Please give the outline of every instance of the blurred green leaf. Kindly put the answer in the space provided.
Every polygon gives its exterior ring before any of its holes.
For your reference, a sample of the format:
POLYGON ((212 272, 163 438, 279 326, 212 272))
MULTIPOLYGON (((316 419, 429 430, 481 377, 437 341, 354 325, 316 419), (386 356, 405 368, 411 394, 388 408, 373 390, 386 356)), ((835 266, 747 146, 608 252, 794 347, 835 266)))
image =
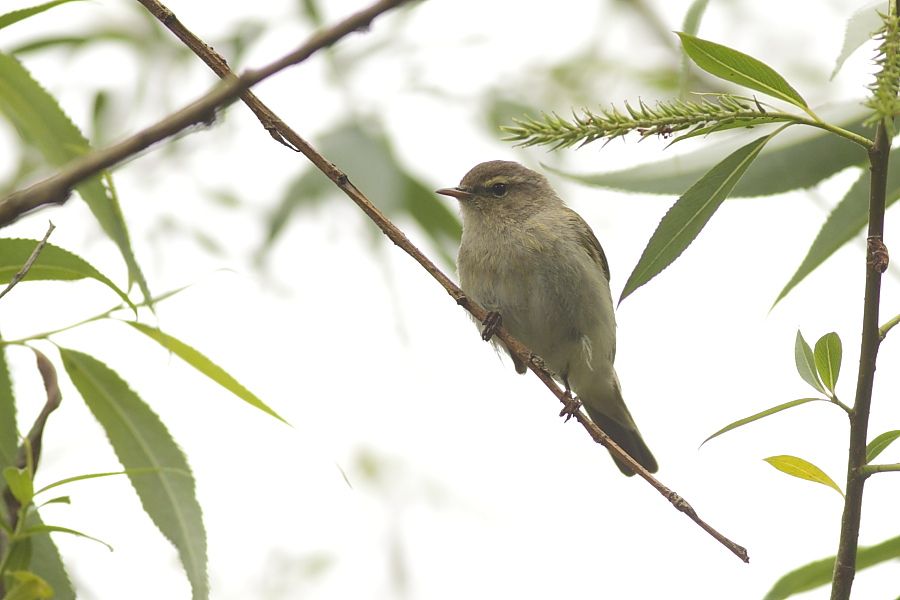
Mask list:
POLYGON ((878 13, 878 8, 885 9, 885 0, 880 0, 868 4, 857 10, 847 22, 843 44, 830 77, 831 80, 837 75, 847 58, 859 47, 872 38, 872 35, 882 27, 883 23, 878 13))
MULTIPOLYGON (((389 139, 376 126, 355 121, 350 121, 341 124, 320 137, 317 145, 322 154, 337 164, 366 196, 392 219, 411 218, 428 236, 447 265, 452 266, 462 228, 455 214, 431 191, 431 187, 412 175, 399 163, 389 139)), ((277 240, 292 214, 301 207, 314 205, 337 188, 324 176, 311 171, 305 172, 292 182, 279 206, 270 218, 267 239, 260 252, 262 256, 277 240)), ((383 237, 380 233, 373 233, 373 240, 380 244, 383 237)))
POLYGON ((869 443, 866 448, 866 464, 870 463, 893 442, 900 437, 900 430, 892 430, 880 434, 869 443))
MULTIPOLYGON (((37 574, 50 584, 54 591, 54 600, 77 600, 72 584, 55 543, 49 535, 38 535, 23 541, 30 549, 28 566, 29 570, 37 574)), ((31 512, 26 519, 27 526, 39 526, 43 523, 36 512, 31 512)))
POLYGON ((245 402, 287 424, 287 421, 241 384, 228 373, 194 348, 156 328, 133 321, 124 321, 128 324, 178 356, 201 373, 205 375, 245 402))
POLYGON ((84 35, 52 35, 44 37, 35 37, 16 46, 9 53, 17 56, 53 48, 59 48, 70 51, 74 51, 83 47, 102 42, 116 42, 139 48, 139 44, 134 31, 126 29, 105 29, 96 30, 84 35))
POLYGON ((23 507, 30 504, 34 495, 34 490, 32 477, 30 472, 26 469, 20 469, 14 466, 8 466, 3 469, 2 474, 10 491, 23 507))
POLYGON ((689 7, 684 18, 682 29, 687 35, 695 36, 699 30, 700 23, 707 8, 709 0, 694 0, 689 7))
POLYGON ((317 0, 299 0, 301 11, 304 17, 308 19, 314 26, 318 27, 323 25, 324 21, 317 0))
MULTIPOLYGON (((6 356, 7 346, 0 343, 0 473, 6 467, 13 464, 16 456, 18 435, 16 420, 16 405, 6 356)), ((2 516, 2 510, 0 510, 0 516, 2 516)))
POLYGON ((648 243, 637 264, 626 283, 619 299, 620 303, 635 290, 649 281, 677 259, 696 237, 731 191, 764 146, 776 133, 759 138, 737 150, 714 167, 677 200, 663 218, 648 243))
POLYGON ((31 572, 18 570, 19 571, 11 571, 6 573, 12 583, 2 600, 44 600, 52 598, 54 595, 52 587, 44 580, 31 572))
MULTIPOLYGON (((132 310, 137 310, 127 295, 109 279, 85 260, 70 252, 47 242, 23 281, 42 280, 53 280, 68 281, 91 278, 107 286, 119 296, 132 310)), ((15 238, 0 239, 0 284, 7 284, 22 268, 39 242, 35 240, 15 238)))
MULTIPOLYGON (((813 562, 788 573, 779 579, 765 596, 763 600, 784 600, 795 594, 801 593, 831 583, 834 568, 835 556, 830 557, 813 562)), ((857 572, 883 562, 900 558, 900 537, 895 537, 873 546, 864 547, 860 546, 857 552, 856 568, 857 572)))
POLYGON ((105 431, 116 454, 125 469, 153 469, 144 475, 128 475, 144 509, 166 538, 176 547, 192 587, 194 600, 206 600, 209 595, 206 536, 200 506, 196 499, 195 484, 185 456, 157 415, 114 371, 93 357, 70 349, 59 348, 66 371, 93 414, 105 431))
POLYGON ((814 354, 812 349, 805 340, 799 330, 798 331, 795 340, 795 362, 796 368, 801 378, 814 388, 824 394, 828 393, 822 384, 817 371, 814 354))
POLYGON ((837 333, 831 332, 821 337, 816 343, 814 353, 814 358, 817 370, 824 385, 833 393, 838 379, 841 365, 842 353, 842 346, 841 341, 837 333))
MULTIPOLYGON (((868 221, 868 205, 870 181, 870 170, 863 169, 860 176, 843 198, 831 212, 817 235, 797 270, 776 298, 773 306, 786 296, 793 288, 818 267, 838 249, 862 231, 868 221)), ((900 151, 894 149, 890 154, 886 195, 886 206, 890 206, 900 198, 900 151)))
POLYGON ((802 479, 824 485, 833 489, 843 496, 844 494, 838 485, 826 474, 820 469, 811 463, 798 457, 787 455, 779 455, 766 458, 764 460, 778 470, 786 474, 802 479))
MULTIPOLYGON (((855 144, 843 138, 816 128, 803 128, 793 127, 767 146, 755 161, 753 166, 735 187, 730 197, 751 197, 764 196, 812 187, 828 177, 851 166, 862 165, 866 159, 865 153, 855 144)), ((711 143, 706 148, 665 160, 619 171, 596 174, 574 174, 547 167, 552 171, 566 178, 586 185, 642 193, 675 195, 680 194, 705 173, 719 160, 723 153, 734 148, 734 141, 711 143)), ((833 121, 848 130, 861 135, 872 134, 861 123, 865 115, 858 111, 848 118, 841 109, 842 117, 833 121)))
POLYGON ((719 430, 705 439, 701 444, 701 446, 710 440, 722 434, 747 424, 787 409, 813 401, 827 401, 820 398, 804 398, 787 402, 776 406, 739 420, 733 422, 719 430))
POLYGON ((79 0, 55 0, 38 5, 23 9, 16 10, 0 15, 0 29, 17 22, 43 12, 56 6, 69 2, 79 0))
POLYGON ((748 88, 756 90, 799 107, 808 112, 808 107, 805 101, 795 89, 776 71, 764 63, 748 55, 728 47, 681 32, 676 32, 681 39, 683 49, 698 67, 717 77, 748 88))
MULTIPOLYGON (((90 150, 89 143, 60 107, 55 98, 37 83, 16 58, 0 52, 0 111, 15 126, 23 140, 39 149, 49 164, 60 167, 90 150)), ((134 256, 124 218, 108 175, 90 178, 75 187, 87 204, 104 231, 118 247, 128 268, 130 282, 137 282, 145 298, 151 298, 146 282, 134 256)))

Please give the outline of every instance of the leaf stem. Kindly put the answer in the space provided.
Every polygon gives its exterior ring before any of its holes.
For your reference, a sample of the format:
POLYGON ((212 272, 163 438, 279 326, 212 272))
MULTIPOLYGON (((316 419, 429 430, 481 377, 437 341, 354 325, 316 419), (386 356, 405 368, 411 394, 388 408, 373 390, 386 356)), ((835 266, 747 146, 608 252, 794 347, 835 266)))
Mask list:
POLYGON ((888 472, 900 472, 900 463, 895 463, 891 464, 882 464, 866 465, 862 467, 862 472, 865 477, 875 473, 888 472))
POLYGON ((894 317, 881 326, 879 330, 879 340, 882 341, 885 339, 889 331, 894 327, 900 323, 900 313, 894 317))

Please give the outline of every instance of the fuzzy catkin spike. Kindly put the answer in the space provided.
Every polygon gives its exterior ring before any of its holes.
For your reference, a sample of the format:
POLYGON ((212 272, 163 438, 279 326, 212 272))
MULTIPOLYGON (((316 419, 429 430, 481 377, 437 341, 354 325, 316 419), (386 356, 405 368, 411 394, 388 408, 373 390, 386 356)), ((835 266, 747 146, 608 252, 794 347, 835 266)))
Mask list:
POLYGON ((887 15, 881 14, 883 25, 874 38, 880 41, 874 62, 879 67, 875 81, 869 87, 873 94, 866 102, 866 106, 873 110, 873 114, 864 122, 868 125, 874 125, 880 121, 884 122, 890 136, 894 136, 894 118, 900 114, 900 100, 897 95, 900 90, 900 16, 893 14, 887 15))
POLYGON ((543 113, 540 118, 526 117, 503 129, 508 135, 505 140, 516 142, 521 146, 547 145, 554 149, 576 146, 580 147, 598 140, 608 141, 634 132, 639 133, 642 139, 654 135, 668 137, 679 132, 688 132, 675 140, 689 137, 690 133, 699 131, 710 132, 716 131, 725 125, 750 127, 768 122, 785 122, 791 119, 790 115, 780 114, 769 114, 753 99, 723 94, 716 94, 709 97, 704 96, 698 102, 677 100, 657 103, 652 107, 639 98, 636 106, 626 101, 622 103, 624 112, 615 106, 601 107, 595 112, 585 108, 579 113, 573 112, 571 120, 567 120, 554 113, 543 113))

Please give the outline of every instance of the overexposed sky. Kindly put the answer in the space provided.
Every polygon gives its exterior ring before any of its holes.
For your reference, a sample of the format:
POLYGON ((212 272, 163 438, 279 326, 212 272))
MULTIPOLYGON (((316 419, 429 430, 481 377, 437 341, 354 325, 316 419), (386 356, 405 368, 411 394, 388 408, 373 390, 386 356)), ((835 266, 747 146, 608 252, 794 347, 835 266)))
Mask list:
MULTIPOLYGON (((160 415, 192 464, 209 538, 210 577, 215 600, 317 598, 760 598, 783 572, 835 552, 842 504, 835 491, 779 474, 761 459, 788 453, 812 460, 843 486, 847 423, 838 408, 814 402, 724 436, 697 450, 702 439, 733 420, 810 393, 793 368, 793 341, 798 327, 810 342, 833 330, 844 339, 844 369, 837 390, 846 403, 852 398, 858 352, 864 257, 860 240, 844 248, 770 313, 771 303, 796 268, 828 212, 856 175, 841 173, 813 192, 726 202, 697 240, 673 266, 620 305, 617 368, 630 409, 660 464, 659 479, 686 498, 707 522, 750 550, 751 564, 745 566, 638 479, 625 479, 579 426, 557 419, 558 403, 533 376, 520 376, 481 341, 464 312, 409 258, 391 244, 373 245, 371 227, 343 195, 298 216, 274 249, 264 277, 245 259, 263 239, 260 217, 305 163, 272 141, 248 111, 236 105, 225 114, 223 126, 185 136, 176 162, 160 147, 116 170, 115 179, 138 255, 156 292, 193 282, 194 287, 157 308, 160 327, 207 353, 294 425, 288 428, 238 400, 116 322, 92 325, 58 337, 58 343, 91 353, 116 369, 160 415), (225 257, 205 254, 186 236, 149 237, 166 214, 206 231, 228 249, 225 257), (215 209, 204 192, 231 189, 243 203, 235 210, 215 209)), ((473 164, 493 158, 560 164, 579 173, 612 170, 699 148, 699 139, 665 151, 662 141, 632 139, 551 155, 541 148, 522 153, 485 132, 481 94, 488 89, 524 95, 529 75, 578 51, 592 47, 608 61, 594 91, 596 105, 647 96, 647 87, 624 73, 673 61, 673 55, 628 11, 615 4, 561 0, 551 4, 430 0, 417 5, 391 50, 373 55, 352 72, 343 95, 328 83, 328 67, 321 55, 260 85, 258 95, 302 135, 313 139, 350 112, 382 117, 402 164, 435 188, 454 185, 473 164)), ((147 519, 124 477, 76 483, 67 490, 74 504, 42 510, 46 521, 87 532, 112 544, 116 552, 80 539, 55 537, 83 598, 188 598, 190 592, 173 550, 147 519)), ((870 68, 865 50, 851 57, 833 83, 826 81, 842 43, 844 22, 861 2, 782 2, 774 15, 762 3, 711 1, 700 35, 751 53, 784 73, 814 106, 862 97, 870 68)), ((675 199, 584 188, 550 177, 564 198, 589 221, 610 259, 615 298, 659 220, 675 199)), ((91 92, 96 86, 129 89, 140 72, 132 55, 111 44, 77 54, 26 55, 22 61, 87 131, 91 92)), ((261 66, 296 46, 309 34, 290 2, 216 4, 172 0, 168 6, 199 36, 212 43, 244 19, 258 20, 268 29, 240 66, 261 66)), ((11 339, 76 321, 115 304, 115 296, 91 282, 22 284, 1 302, 0 330, 11 339)), ((102 433, 62 372, 64 403, 49 423, 38 483, 119 467, 102 433)), ((75 199, 63 207, 39 212, 6 229, 4 235, 40 238, 49 217, 58 226, 50 241, 80 254, 124 286, 125 271, 111 244, 101 238, 82 202, 75 199)), ((208 89, 215 78, 198 61, 149 81, 156 103, 118 106, 119 138, 153 122, 208 89)), ((99 0, 64 6, 1 32, 0 49, 51 31, 85 31, 110 19, 134 19, 121 3, 99 0)), ((900 427, 900 340, 889 338, 881 350, 870 436, 900 427)), ((900 479, 885 473, 868 481, 860 543, 871 544, 898 535, 895 505, 900 479)), ((10 350, 24 430, 44 402, 30 352, 10 350)), ((890 564, 857 574, 854 598, 895 597, 898 566, 890 564)), ((393 30, 390 16, 340 43, 338 57, 369 52, 393 30)), ((882 322, 900 311, 897 269, 884 278, 882 322)), ((650 2, 668 29, 678 29, 689 2, 650 2)), ((367 3, 349 0, 327 2, 330 23, 367 3)), ((435 257, 423 232, 401 222, 409 237, 435 257)), ((889 211, 886 243, 900 222, 889 211)), ((4 124, 0 144, 19 144, 4 124)), ((828 597, 824 587, 800 598, 828 597)), ((0 173, 7 174, 13 163, 0 159, 0 173)), ((881 456, 893 463, 895 446, 881 456)))

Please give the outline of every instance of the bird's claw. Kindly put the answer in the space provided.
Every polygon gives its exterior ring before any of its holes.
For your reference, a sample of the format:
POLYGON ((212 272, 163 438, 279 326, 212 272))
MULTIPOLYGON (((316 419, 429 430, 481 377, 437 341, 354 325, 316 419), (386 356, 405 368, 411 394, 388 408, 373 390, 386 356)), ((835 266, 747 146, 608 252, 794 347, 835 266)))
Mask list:
POLYGON ((582 405, 582 401, 577 396, 573 396, 570 390, 566 389, 563 401, 564 406, 559 414, 560 417, 564 417, 564 422, 568 422, 572 418, 582 405))
POLYGON ((489 311, 482 323, 483 327, 481 336, 484 341, 489 341, 494 335, 502 323, 502 317, 500 313, 495 311, 489 311))

